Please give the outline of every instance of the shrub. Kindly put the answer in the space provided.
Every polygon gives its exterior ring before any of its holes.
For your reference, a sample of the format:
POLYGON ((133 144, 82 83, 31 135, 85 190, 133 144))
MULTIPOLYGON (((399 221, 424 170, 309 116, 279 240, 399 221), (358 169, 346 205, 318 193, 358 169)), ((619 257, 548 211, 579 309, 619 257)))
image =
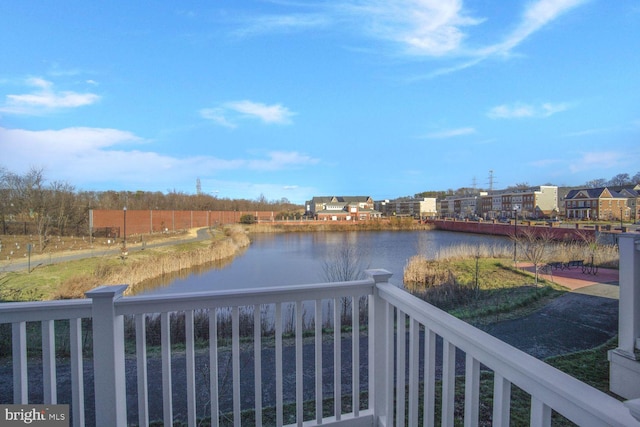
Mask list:
POLYGON ((243 224, 253 224, 257 222, 255 216, 251 214, 245 214, 240 217, 240 223, 243 224))

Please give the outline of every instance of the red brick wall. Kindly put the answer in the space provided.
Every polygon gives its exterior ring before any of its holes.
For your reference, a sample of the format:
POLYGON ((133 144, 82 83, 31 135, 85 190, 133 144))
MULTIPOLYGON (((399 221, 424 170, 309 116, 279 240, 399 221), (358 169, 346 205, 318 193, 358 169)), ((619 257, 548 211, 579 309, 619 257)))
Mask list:
MULTIPOLYGON (((166 230, 171 231, 235 223, 239 223, 241 216, 246 213, 257 216, 260 221, 272 221, 275 216, 275 212, 267 212, 213 211, 182 211, 152 210, 126 210, 126 235, 144 234, 166 230)), ((121 210, 91 210, 92 226, 94 230, 107 227, 120 229, 120 235, 124 235, 124 224, 125 212, 121 210)))
MULTIPOLYGON (((428 220, 427 222, 434 224, 437 229, 481 234, 501 235, 512 237, 516 230, 522 231, 527 225, 519 223, 516 229, 513 224, 494 223, 489 221, 482 222, 468 221, 436 220, 428 220)), ((541 235, 543 233, 550 234, 554 239, 567 241, 574 240, 581 240, 586 236, 595 236, 595 230, 591 229, 578 229, 577 226, 573 228, 540 226, 532 226, 527 228, 541 235)))

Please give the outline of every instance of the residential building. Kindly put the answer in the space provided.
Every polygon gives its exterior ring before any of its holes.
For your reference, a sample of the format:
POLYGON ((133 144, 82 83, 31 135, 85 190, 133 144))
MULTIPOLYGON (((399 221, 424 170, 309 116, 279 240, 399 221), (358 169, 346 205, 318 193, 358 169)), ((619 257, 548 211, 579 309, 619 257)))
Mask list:
POLYGON ((513 218, 516 212, 519 217, 530 218, 537 218, 552 217, 558 215, 558 188, 554 186, 539 186, 522 189, 508 189, 489 192, 480 192, 474 195, 456 196, 449 196, 444 200, 440 202, 440 215, 445 217, 464 218, 470 218, 479 217, 485 219, 494 219, 504 217, 513 218))
POLYGON ((482 195, 483 200, 479 205, 483 208, 477 214, 486 219, 493 219, 502 217, 513 218, 516 214, 520 217, 527 218, 543 218, 556 217, 559 211, 558 206, 558 186, 538 186, 521 189, 508 189, 491 192, 491 194, 482 195))
POLYGON ((380 211, 383 215, 388 217, 395 216, 403 216, 417 218, 429 218, 437 216, 436 198, 423 198, 419 199, 411 198, 400 198, 393 200, 385 200, 376 202, 375 205, 376 210, 380 211))
POLYGON ((440 218, 449 218, 453 217, 454 213, 454 211, 453 201, 452 200, 449 204, 450 200, 448 199, 442 199, 444 200, 439 200, 435 203, 437 203, 437 211, 440 218))
POLYGON ((456 218, 474 218, 479 216, 481 200, 481 198, 487 194, 486 192, 479 192, 479 194, 459 196, 461 195, 448 196, 443 200, 440 201, 440 206, 438 211, 441 217, 456 218))
MULTIPOLYGON (((608 187, 601 187, 599 188, 590 188, 576 189, 569 192, 565 198, 565 203, 566 219, 597 220, 624 220, 629 221, 631 216, 631 209, 627 206, 629 198, 608 187)), ((630 194, 627 190, 626 194, 630 194)))
POLYGON ((616 191, 622 196, 627 198, 627 206, 629 210, 629 220, 635 223, 640 219, 640 184, 633 186, 615 187, 611 187, 616 191))
POLYGON ((368 196, 317 196, 306 202, 306 216, 314 218, 318 220, 349 221, 368 220, 382 217, 381 213, 374 208, 374 202, 372 198, 368 196))

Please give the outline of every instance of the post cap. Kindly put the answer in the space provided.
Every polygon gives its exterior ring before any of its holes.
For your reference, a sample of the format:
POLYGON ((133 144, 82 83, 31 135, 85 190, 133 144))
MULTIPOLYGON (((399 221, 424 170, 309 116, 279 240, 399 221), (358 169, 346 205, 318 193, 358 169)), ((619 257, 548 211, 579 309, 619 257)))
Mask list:
POLYGON ((382 269, 369 269, 364 271, 364 273, 369 277, 373 279, 375 283, 383 283, 388 282, 389 278, 392 277, 393 273, 389 272, 388 270, 382 269))
POLYGON ((115 299, 121 297, 126 289, 128 288, 128 285, 104 285, 86 292, 85 293, 86 297, 94 299, 99 298, 108 298, 115 299))

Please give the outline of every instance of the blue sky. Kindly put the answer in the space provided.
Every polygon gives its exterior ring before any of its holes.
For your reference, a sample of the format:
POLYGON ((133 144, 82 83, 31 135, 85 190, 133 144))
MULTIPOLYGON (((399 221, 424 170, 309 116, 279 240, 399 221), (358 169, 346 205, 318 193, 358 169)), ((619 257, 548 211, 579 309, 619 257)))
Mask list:
POLYGON ((198 177, 203 192, 221 197, 277 200, 285 197, 296 204, 317 195, 369 195, 376 199, 393 198, 425 191, 489 186, 489 170, 493 170, 496 189, 520 183, 570 185, 640 170, 640 4, 634 0, 490 0, 208 1, 156 2, 124 1, 94 2, 61 0, 53 2, 17 1, 0 3, 0 165, 20 174, 32 167, 43 168, 49 181, 67 181, 80 190, 178 191, 195 194, 198 177))

